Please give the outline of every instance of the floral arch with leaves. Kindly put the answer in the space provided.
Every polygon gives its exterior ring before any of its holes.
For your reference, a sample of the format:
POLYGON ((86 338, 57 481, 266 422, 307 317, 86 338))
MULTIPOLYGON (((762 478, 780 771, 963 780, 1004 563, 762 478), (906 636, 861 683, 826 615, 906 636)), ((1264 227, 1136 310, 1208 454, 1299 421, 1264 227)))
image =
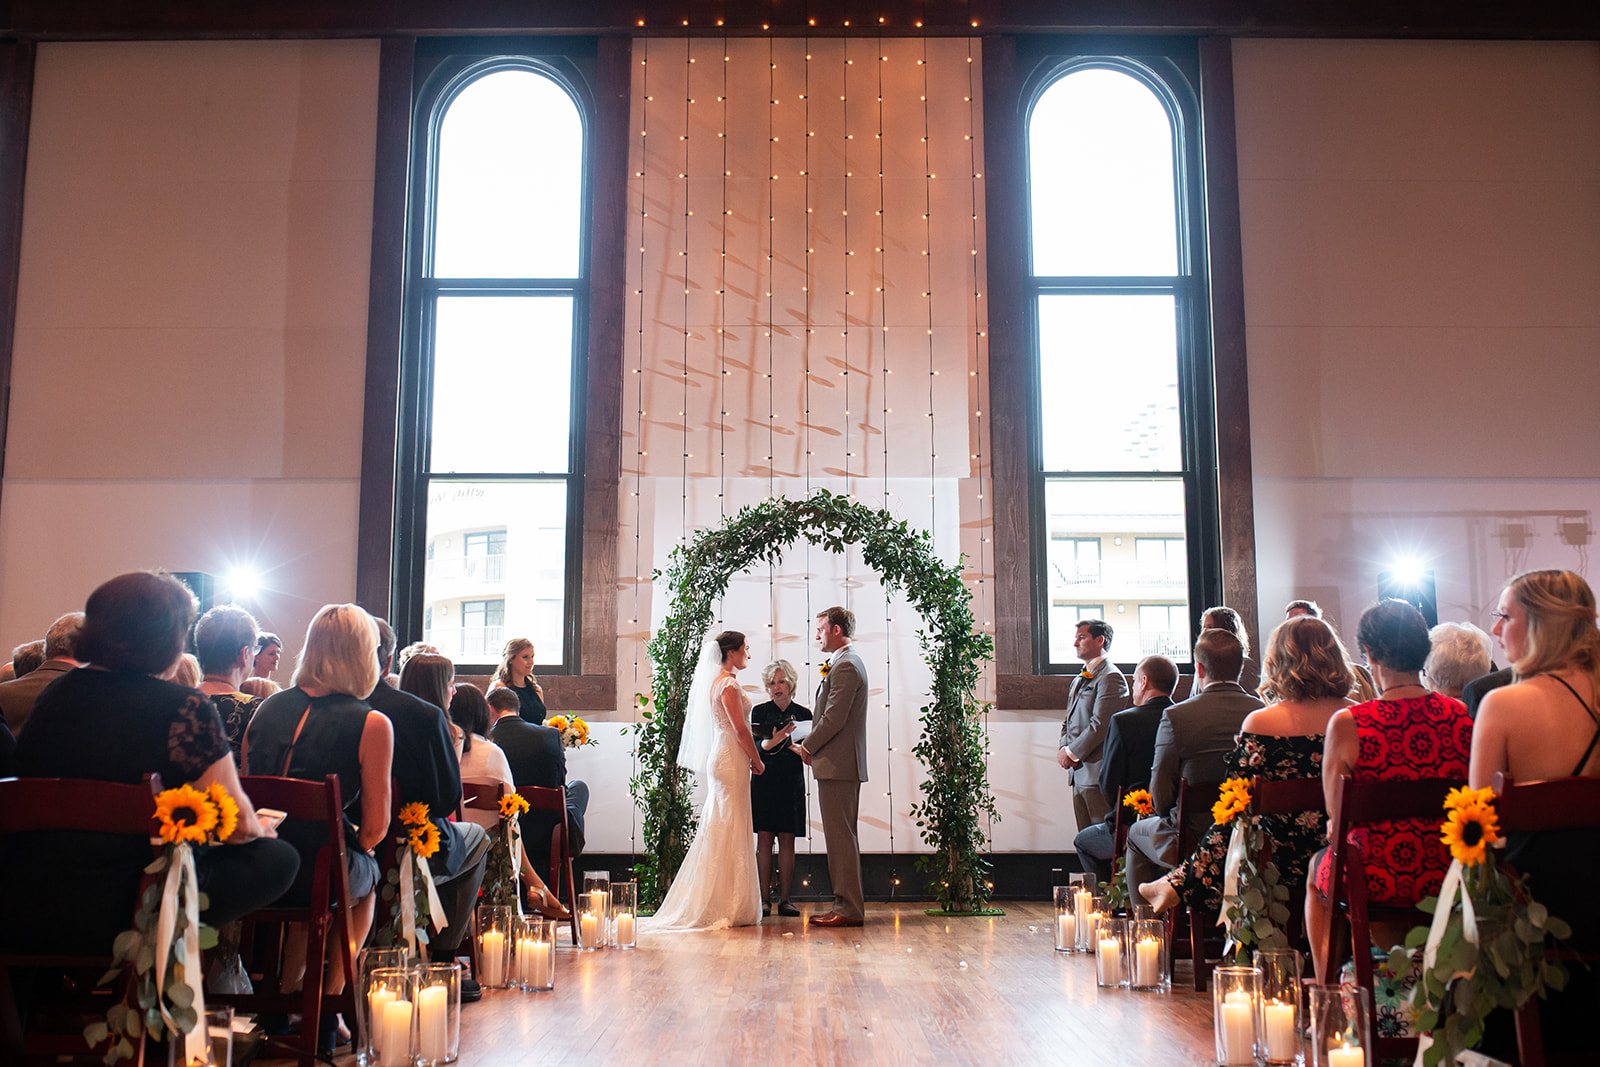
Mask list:
POLYGON ((789 546, 801 538, 837 553, 856 543, 886 589, 901 592, 918 611, 925 627, 917 632, 932 675, 931 689, 921 711, 922 734, 913 752, 928 773, 911 813, 930 852, 917 860, 932 892, 946 911, 975 911, 989 901, 982 817, 998 818, 987 780, 987 740, 978 717, 984 709, 975 696, 976 683, 993 650, 992 638, 974 629, 970 593, 963 584, 959 564, 951 566, 934 555, 930 534, 841 495, 820 490, 800 501, 779 496, 747 508, 673 549, 664 575, 672 606, 647 647, 653 670, 653 697, 641 697, 642 720, 635 737, 640 769, 629 785, 643 812, 645 849, 639 868, 641 900, 657 903, 684 860, 697 823, 690 799, 695 776, 677 764, 688 694, 701 641, 713 618, 712 605, 726 590, 731 577, 760 562, 778 563, 789 546))

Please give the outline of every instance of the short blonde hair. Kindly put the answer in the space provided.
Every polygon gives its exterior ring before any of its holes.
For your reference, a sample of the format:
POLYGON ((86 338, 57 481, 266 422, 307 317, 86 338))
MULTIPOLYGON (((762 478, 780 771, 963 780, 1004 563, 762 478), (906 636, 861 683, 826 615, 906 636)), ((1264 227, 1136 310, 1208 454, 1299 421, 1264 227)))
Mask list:
POLYGON ((280 691, 282 687, 270 679, 261 677, 251 677, 243 680, 239 685, 239 692, 252 697, 258 697, 263 699, 280 691))
POLYGON ((1429 688, 1435 692, 1459 693, 1466 683, 1489 672, 1491 668, 1491 637, 1481 629, 1469 623, 1443 622, 1430 630, 1431 650, 1423 666, 1429 688))
POLYGON ((796 670, 792 663, 784 659, 778 659, 768 664, 762 669, 761 676, 764 689, 770 692, 775 674, 778 670, 782 669, 793 690, 798 680, 796 670))
POLYGON ((311 621, 293 680, 293 685, 349 695, 364 699, 371 694, 379 681, 379 667, 376 656, 379 634, 376 620, 356 604, 325 605, 311 621))

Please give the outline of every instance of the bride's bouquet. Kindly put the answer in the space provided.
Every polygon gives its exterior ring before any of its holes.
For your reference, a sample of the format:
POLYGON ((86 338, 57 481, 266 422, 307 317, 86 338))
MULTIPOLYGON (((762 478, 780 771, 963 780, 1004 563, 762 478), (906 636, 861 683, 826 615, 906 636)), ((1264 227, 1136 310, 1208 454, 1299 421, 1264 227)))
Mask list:
POLYGON ((590 738, 589 726, 584 720, 576 716, 569 717, 558 715, 546 719, 546 725, 554 728, 561 732, 563 747, 571 749, 587 745, 594 745, 599 742, 590 738))

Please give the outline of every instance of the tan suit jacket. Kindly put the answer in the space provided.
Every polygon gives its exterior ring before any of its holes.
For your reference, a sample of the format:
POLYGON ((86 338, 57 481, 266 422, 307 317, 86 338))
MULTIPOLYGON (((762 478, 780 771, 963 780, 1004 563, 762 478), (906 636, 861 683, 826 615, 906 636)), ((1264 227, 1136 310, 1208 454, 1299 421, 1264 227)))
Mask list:
POLYGON ((868 689, 863 666, 852 645, 836 652, 816 695, 814 720, 810 733, 801 744, 812 757, 811 767, 815 778, 863 782, 867 780, 866 710, 868 689))

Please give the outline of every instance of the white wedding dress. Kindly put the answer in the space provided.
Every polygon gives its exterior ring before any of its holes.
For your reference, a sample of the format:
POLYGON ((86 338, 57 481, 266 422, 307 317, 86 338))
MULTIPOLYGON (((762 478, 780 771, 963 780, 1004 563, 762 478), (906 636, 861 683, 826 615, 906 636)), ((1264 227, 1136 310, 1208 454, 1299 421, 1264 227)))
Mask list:
POLYGON ((733 686, 739 696, 743 715, 748 719, 752 703, 732 676, 719 678, 711 690, 711 718, 714 728, 707 781, 708 790, 693 843, 660 908, 647 928, 654 931, 712 930, 759 923, 761 915, 759 878, 755 861, 750 791, 750 761, 738 744, 721 697, 726 686, 733 686))

